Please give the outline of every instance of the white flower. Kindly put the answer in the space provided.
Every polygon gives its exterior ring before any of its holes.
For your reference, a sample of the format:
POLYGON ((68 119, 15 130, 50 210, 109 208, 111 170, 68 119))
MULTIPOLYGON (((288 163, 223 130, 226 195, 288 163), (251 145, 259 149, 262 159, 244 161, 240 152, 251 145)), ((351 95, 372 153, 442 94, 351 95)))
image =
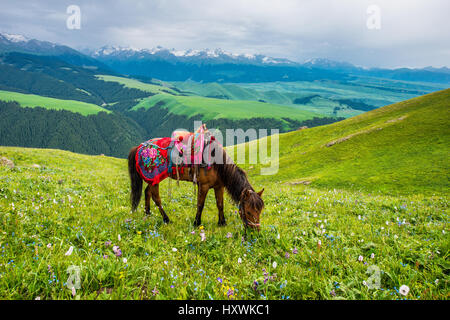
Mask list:
POLYGON ((177 248, 172 248, 172 250, 173 252, 177 252, 177 248))
POLYGON ((373 259, 375 256, 375 254, 373 252, 370 257, 373 259))
POLYGON ((278 234, 277 237, 277 239, 280 239, 280 234, 278 234))
POLYGON ((436 286, 439 282, 439 279, 436 279, 435 282, 436 286))
POLYGON ((396 235, 394 235, 394 239, 398 239, 398 236, 396 235))
POLYGON ((409 293, 410 288, 408 286, 404 285, 402 285, 399 289, 399 293, 405 296, 409 293))
POLYGON ((386 221, 386 225, 389 225, 389 221, 386 221))
POLYGON ((362 262, 363 260, 363 256, 360 255, 358 258, 358 261, 362 262))
POLYGON ((118 241, 121 241, 121 237, 119 233, 118 236, 118 241))
POLYGON ((127 263, 127 258, 123 258, 123 263, 127 264, 125 263, 127 263))
POLYGON ((317 242, 319 248, 320 246, 321 248, 321 240, 318 240, 318 244, 317 242))
POLYGON ((36 300, 40 300, 40 296, 38 296, 34 299, 36 300))
POLYGON ((74 286, 72 288, 72 296, 75 296, 76 294, 76 290, 74 286))
POLYGON ((242 260, 239 256, 238 261, 238 263, 241 264, 242 262, 242 260))
POLYGON ((201 239, 201 241, 205 241, 206 237, 204 232, 202 232, 200 233, 201 239))
POLYGON ((70 246, 70 248, 68 250, 65 254, 65 256, 70 256, 72 253, 74 248, 72 247, 74 246, 70 246))
POLYGON ((363 285, 367 286, 367 285, 366 281, 361 282, 363 283, 363 285))
POLYGON ((275 269, 277 267, 277 263, 275 260, 272 265, 273 268, 275 269))
POLYGON ((52 247, 51 243, 48 243, 47 245, 47 249, 48 247, 49 249, 52 247))

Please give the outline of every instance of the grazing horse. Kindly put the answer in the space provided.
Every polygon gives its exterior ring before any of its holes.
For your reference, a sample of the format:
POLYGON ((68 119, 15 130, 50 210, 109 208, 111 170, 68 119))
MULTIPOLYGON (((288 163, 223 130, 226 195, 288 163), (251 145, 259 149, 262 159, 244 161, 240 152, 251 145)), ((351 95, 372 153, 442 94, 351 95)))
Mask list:
POLYGON ((223 148, 203 125, 195 133, 181 132, 174 132, 171 138, 162 138, 152 139, 131 149, 128 158, 128 166, 131 183, 131 200, 132 212, 137 209, 142 194, 143 180, 148 184, 145 190, 145 213, 150 215, 150 197, 154 202, 160 212, 165 223, 170 223, 169 218, 163 208, 159 192, 159 182, 167 177, 178 180, 194 182, 197 186, 197 210, 194 225, 198 227, 201 223, 201 217, 206 197, 209 189, 214 188, 216 203, 218 210, 218 222, 220 226, 226 225, 223 209, 223 203, 224 189, 226 189, 234 203, 238 205, 239 213, 245 228, 260 229, 260 216, 264 203, 261 197, 264 189, 256 193, 248 180, 246 173, 234 163, 232 159, 228 156, 223 148), (196 146, 200 146, 200 150, 195 150, 196 146))

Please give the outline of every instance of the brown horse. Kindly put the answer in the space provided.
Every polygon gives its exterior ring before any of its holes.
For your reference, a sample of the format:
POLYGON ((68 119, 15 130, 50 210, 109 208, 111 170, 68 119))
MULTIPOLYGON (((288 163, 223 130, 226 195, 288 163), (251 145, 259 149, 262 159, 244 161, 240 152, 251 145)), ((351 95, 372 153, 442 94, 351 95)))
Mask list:
MULTIPOLYGON (((224 208, 223 201, 224 189, 226 189, 234 203, 238 204, 239 213, 245 228, 260 229, 260 214, 264 207, 264 203, 261 197, 264 189, 259 192, 255 192, 248 180, 246 173, 233 162, 219 143, 213 140, 214 149, 218 156, 223 161, 216 161, 212 163, 209 169, 199 164, 184 165, 182 170, 178 166, 174 169, 177 173, 169 172, 169 178, 186 181, 194 181, 197 186, 197 211, 194 225, 198 227, 201 223, 201 217, 206 197, 210 188, 214 189, 219 218, 218 223, 221 227, 226 224, 223 210, 224 208)), ((131 148, 128 158, 128 166, 131 183, 131 198, 132 212, 137 209, 142 194, 143 178, 136 167, 136 154, 138 151, 138 146, 131 148)), ((150 214, 150 199, 151 197, 159 210, 165 223, 170 223, 169 218, 163 208, 159 192, 159 184, 153 185, 149 183, 145 190, 145 210, 146 214, 150 214)), ((203 165, 204 160, 202 156, 203 165)))

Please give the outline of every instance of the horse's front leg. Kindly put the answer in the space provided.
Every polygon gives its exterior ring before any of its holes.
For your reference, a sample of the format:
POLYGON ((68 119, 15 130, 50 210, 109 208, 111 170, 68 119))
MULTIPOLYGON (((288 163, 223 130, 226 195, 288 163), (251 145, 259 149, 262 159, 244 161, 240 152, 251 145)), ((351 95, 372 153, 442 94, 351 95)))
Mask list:
POLYGON ((218 223, 219 226, 224 226, 226 225, 226 221, 225 219, 223 210, 224 208, 223 202, 224 188, 223 186, 219 187, 216 187, 214 188, 216 200, 216 204, 218 209, 218 214, 219 218, 218 223))
POLYGON ((205 200, 209 189, 209 185, 199 183, 198 185, 198 189, 197 208, 197 212, 196 217, 194 222, 194 226, 198 226, 201 225, 201 217, 204 206, 205 200))
POLYGON ((151 194, 152 198, 154 202, 158 208, 163 218, 164 223, 169 223, 170 221, 169 217, 168 217, 163 208, 161 203, 161 199, 159 193, 159 184, 155 184, 157 185, 150 186, 151 194))

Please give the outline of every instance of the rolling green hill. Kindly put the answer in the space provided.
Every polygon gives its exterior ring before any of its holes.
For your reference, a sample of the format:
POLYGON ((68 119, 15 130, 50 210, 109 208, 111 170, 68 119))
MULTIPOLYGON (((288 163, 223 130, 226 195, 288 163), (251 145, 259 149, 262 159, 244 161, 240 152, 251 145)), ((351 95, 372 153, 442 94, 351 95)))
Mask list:
POLYGON ((158 85, 146 83, 139 81, 139 80, 122 77, 117 76, 105 75, 96 75, 96 79, 102 80, 106 82, 116 82, 123 85, 127 88, 136 89, 153 94, 162 93, 179 94, 171 88, 163 85, 158 85))
POLYGON ((296 120, 304 120, 313 118, 315 116, 320 117, 320 115, 312 112, 300 110, 300 109, 287 106, 266 103, 254 101, 236 100, 228 100, 195 96, 175 96, 164 94, 159 94, 148 98, 142 99, 140 103, 133 107, 132 110, 137 110, 141 108, 147 109, 156 105, 165 107, 171 112, 175 114, 190 116, 198 114, 204 114, 203 120, 217 119, 224 118, 232 120, 242 119, 246 119, 254 117, 269 118, 288 118, 296 120))
POLYGON ((278 175, 260 176, 260 165, 247 165, 250 175, 260 182, 267 181, 276 181, 292 184, 310 184, 317 187, 341 188, 390 193, 405 193, 409 192, 429 194, 448 194, 450 188, 449 177, 450 163, 449 159, 450 149, 450 89, 447 89, 377 109, 340 122, 324 126, 279 135, 279 144, 280 154, 278 175))
POLYGON ((83 115, 97 114, 102 111, 109 113, 110 111, 103 108, 97 105, 80 101, 72 100, 67 100, 51 98, 32 94, 25 94, 16 92, 0 90, 0 100, 9 101, 17 101, 21 106, 30 107, 34 107, 39 106, 48 109, 61 110, 65 110, 79 113, 83 115))

